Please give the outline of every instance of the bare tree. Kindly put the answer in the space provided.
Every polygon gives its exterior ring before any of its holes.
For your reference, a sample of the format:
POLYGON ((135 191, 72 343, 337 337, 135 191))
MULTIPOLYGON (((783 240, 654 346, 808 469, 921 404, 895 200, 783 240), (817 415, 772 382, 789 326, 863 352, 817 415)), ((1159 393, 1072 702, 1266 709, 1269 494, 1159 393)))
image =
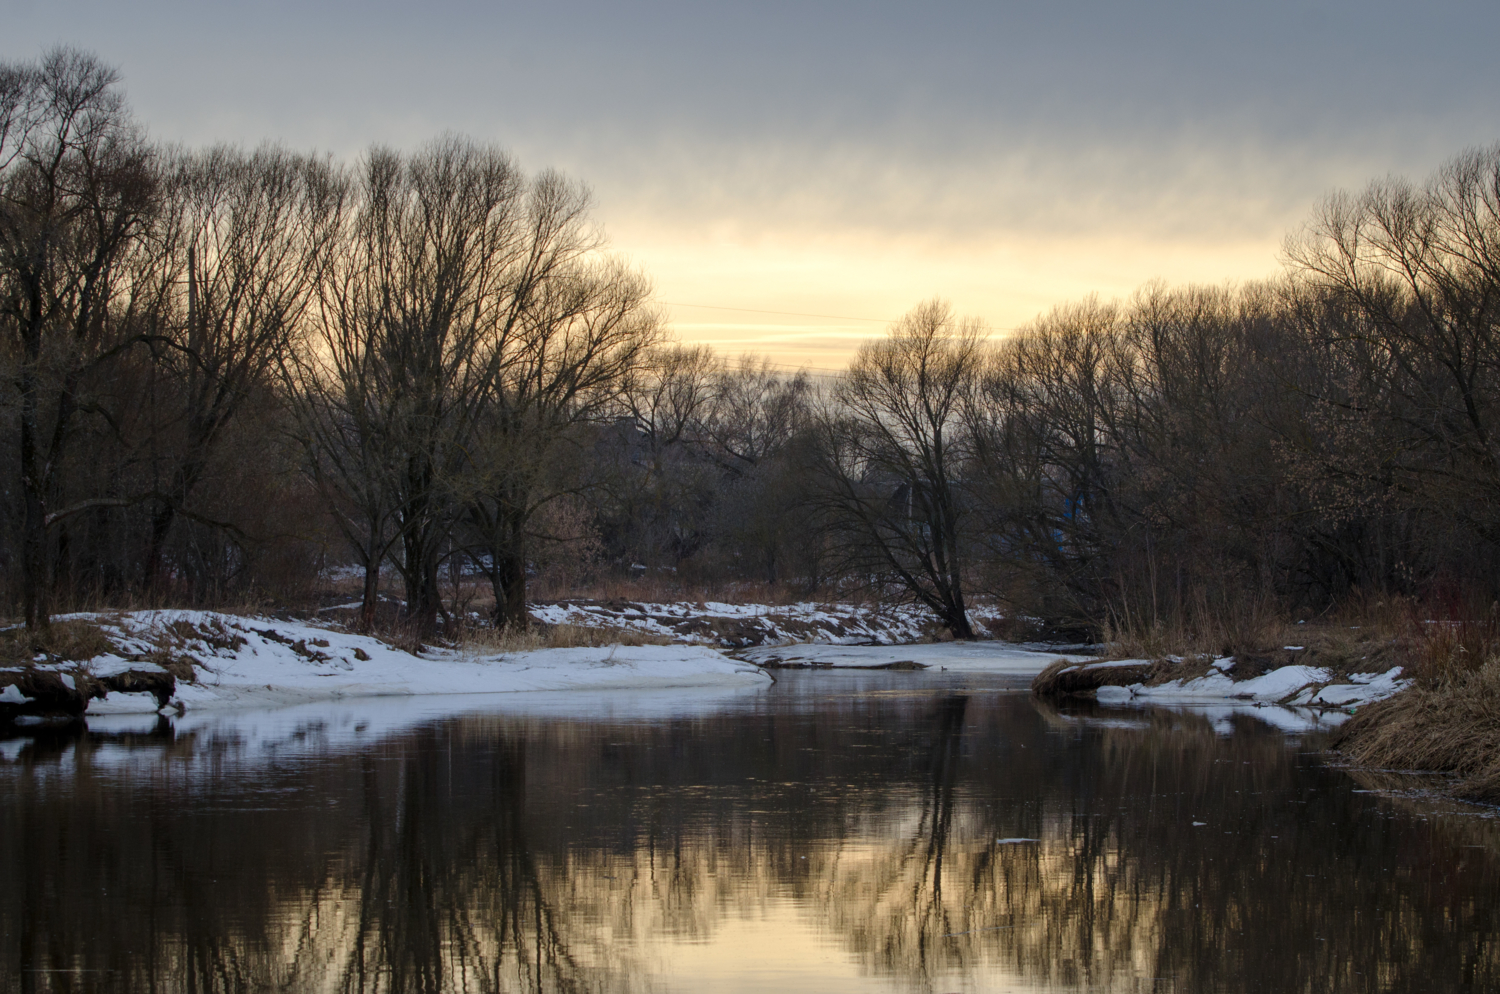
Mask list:
POLYGON ((221 146, 203 153, 179 154, 169 165, 155 231, 158 248, 151 275, 160 282, 160 294, 151 317, 159 387, 150 398, 158 432, 169 437, 152 441, 150 489, 157 494, 146 559, 146 583, 158 583, 163 550, 174 519, 188 507, 232 420, 256 390, 267 390, 296 345, 331 242, 338 234, 348 184, 326 162, 268 146, 250 154, 221 146))
POLYGON ((974 635, 967 616, 965 589, 969 552, 964 526, 970 512, 963 492, 964 468, 972 452, 961 416, 981 373, 984 351, 982 328, 977 321, 956 319, 947 304, 932 301, 914 309, 893 326, 886 338, 863 346, 834 391, 834 405, 821 420, 824 452, 820 465, 824 504, 843 537, 848 570, 888 576, 933 611, 958 639, 974 635))
POLYGON ((1111 432, 1117 413, 1115 375, 1130 362, 1118 350, 1117 308, 1090 300, 1078 305, 1059 308, 999 346, 987 364, 982 387, 966 412, 977 456, 974 476, 986 525, 982 529, 991 559, 1002 562, 1020 578, 1046 576, 1033 596, 1051 612, 1067 610, 1052 587, 1070 601, 1095 578, 1095 560, 1118 516, 1112 484, 1117 441, 1111 432))
POLYGON ((499 151, 450 136, 408 157, 384 149, 371 150, 360 167, 349 224, 334 243, 321 286, 317 334, 293 379, 313 397, 302 406, 318 479, 358 511, 338 516, 367 570, 365 612, 371 613, 374 578, 391 544, 397 546, 409 614, 422 634, 431 631, 442 608, 437 571, 463 495, 458 481, 468 461, 481 407, 494 384, 501 357, 493 342, 514 260, 525 255, 523 180, 513 162, 499 151))
POLYGON ((1358 195, 1331 195, 1309 227, 1286 243, 1291 270, 1321 308, 1341 307, 1342 321, 1311 323, 1328 376, 1319 387, 1327 416, 1347 431, 1359 423, 1379 427, 1388 457, 1358 465, 1329 450, 1326 465, 1336 473, 1377 483, 1382 476, 1413 505, 1462 519, 1491 542, 1500 541, 1500 416, 1500 146, 1466 153, 1449 162, 1425 187, 1394 179, 1375 183, 1358 195))
POLYGON ((711 502, 720 472, 710 453, 709 426, 720 398, 717 386, 725 363, 707 346, 670 345, 651 350, 647 364, 627 381, 622 398, 623 411, 629 417, 628 440, 614 453, 617 464, 611 490, 625 533, 619 537, 631 546, 631 561, 655 568, 676 568, 699 547, 705 523, 704 509, 711 502))
POLYGON ((496 600, 495 622, 519 631, 530 625, 526 605, 527 550, 532 519, 544 505, 578 490, 581 475, 564 471, 586 453, 587 427, 614 415, 622 392, 648 362, 660 335, 659 318, 649 303, 649 282, 616 260, 601 258, 584 222, 585 195, 548 174, 532 190, 527 260, 518 270, 505 300, 504 315, 491 342, 497 374, 485 399, 467 507, 496 600))
POLYGON ((139 240, 153 208, 157 177, 154 157, 130 119, 116 86, 117 74, 87 54, 56 48, 36 64, 0 68, 0 332, 12 357, 14 385, 19 401, 18 447, 23 509, 22 535, 23 609, 27 627, 46 626, 49 612, 48 529, 58 517, 89 505, 61 508, 57 472, 78 418, 88 410, 78 388, 86 376, 130 347, 132 336, 113 319, 111 306, 122 291, 123 257, 139 240))
POLYGON ((379 567, 393 551, 406 587, 408 615, 427 633, 443 611, 437 580, 439 562, 454 551, 454 527, 465 524, 464 544, 492 580, 500 622, 525 627, 526 529, 537 509, 574 488, 562 471, 581 427, 604 413, 657 334, 644 279, 599 254, 599 237, 587 221, 588 194, 554 173, 527 180, 499 150, 450 136, 409 157, 376 149, 363 164, 351 218, 326 267, 313 344, 290 368, 313 472, 366 571, 364 616, 373 617, 379 567))
POLYGON ((790 562, 804 569, 804 581, 814 586, 822 551, 816 515, 804 471, 811 440, 813 390, 807 373, 788 375, 775 371, 767 360, 743 356, 737 368, 723 370, 717 379, 707 430, 713 455, 724 476, 718 487, 718 542, 728 546, 729 558, 742 560, 752 574, 772 584, 783 580, 790 562))

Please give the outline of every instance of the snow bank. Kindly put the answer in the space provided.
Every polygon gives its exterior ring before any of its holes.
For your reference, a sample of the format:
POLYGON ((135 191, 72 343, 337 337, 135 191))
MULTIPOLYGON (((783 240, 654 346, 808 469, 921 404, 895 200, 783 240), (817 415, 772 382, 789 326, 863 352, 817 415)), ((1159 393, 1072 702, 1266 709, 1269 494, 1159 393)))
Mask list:
MULTIPOLYGON (((222 708, 277 707, 352 697, 489 694, 545 691, 764 686, 770 678, 758 669, 706 647, 688 645, 551 649, 493 655, 471 655, 448 650, 431 650, 417 656, 370 638, 304 623, 194 611, 147 611, 94 618, 117 645, 116 653, 97 657, 81 667, 94 675, 153 665, 136 659, 161 650, 164 640, 178 658, 191 660, 196 680, 178 680, 176 700, 189 710, 222 708)), ((88 714, 139 714, 157 709, 149 694, 113 694, 89 703, 88 714)))
MULTIPOLYGON (((1154 686, 1136 683, 1125 686, 1100 686, 1096 692, 1097 699, 1108 704, 1128 701, 1144 703, 1205 703, 1247 701, 1304 708, 1323 707, 1343 707, 1370 703, 1390 696, 1410 685, 1410 681, 1401 679, 1401 669, 1397 667, 1381 674, 1354 674, 1341 678, 1324 668, 1301 665, 1284 666, 1248 680, 1232 680, 1232 659, 1216 660, 1212 672, 1199 678, 1173 681, 1154 686)), ((1112 664, 1099 663, 1081 667, 1084 671, 1112 664)), ((1140 664, 1146 661, 1123 661, 1115 665, 1140 664)))
MULTIPOLYGON (((939 626, 937 616, 923 606, 901 605, 878 608, 861 605, 803 602, 789 605, 733 604, 718 602, 637 602, 622 600, 597 601, 580 599, 530 605, 531 618, 544 623, 630 629, 680 642, 705 643, 731 648, 810 642, 837 644, 895 644, 919 641, 939 626)), ((969 610, 970 622, 977 626, 1002 617, 994 608, 980 607, 969 610)))

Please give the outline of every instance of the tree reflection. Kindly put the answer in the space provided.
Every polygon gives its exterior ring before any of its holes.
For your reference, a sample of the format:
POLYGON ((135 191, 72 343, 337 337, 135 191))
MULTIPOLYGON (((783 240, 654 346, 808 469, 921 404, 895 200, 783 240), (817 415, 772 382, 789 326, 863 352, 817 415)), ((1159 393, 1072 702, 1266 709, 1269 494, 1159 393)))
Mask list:
POLYGON ((1283 737, 1247 727, 1228 737, 1197 715, 1038 711, 1026 697, 946 693, 834 698, 817 706, 644 725, 479 717, 437 722, 357 751, 243 766, 224 742, 173 736, 169 724, 131 736, 61 733, 32 742, 1 769, 0 990, 645 991, 676 942, 713 943, 729 920, 754 920, 790 900, 867 971, 920 991, 1005 974, 1065 987, 1136 991, 1151 977, 1172 977, 1178 990, 1474 990, 1500 983, 1493 935, 1497 877, 1492 827, 1453 829, 1454 821, 1360 792, 1283 737))

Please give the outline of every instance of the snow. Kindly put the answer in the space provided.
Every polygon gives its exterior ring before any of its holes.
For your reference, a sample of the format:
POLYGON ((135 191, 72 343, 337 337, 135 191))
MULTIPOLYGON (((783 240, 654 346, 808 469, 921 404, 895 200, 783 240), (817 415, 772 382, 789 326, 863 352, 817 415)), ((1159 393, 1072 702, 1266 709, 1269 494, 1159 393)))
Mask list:
MULTIPOLYGON (((1235 719, 1249 717, 1292 735, 1333 728, 1346 721, 1353 708, 1389 697, 1410 685, 1410 681, 1402 679, 1399 666, 1382 673, 1362 673, 1339 677, 1326 668, 1304 665, 1287 665, 1246 680, 1236 681, 1229 675, 1235 666, 1232 656, 1215 660, 1209 672, 1201 677, 1172 681, 1154 686, 1137 683, 1126 686, 1102 686, 1094 694, 1099 703, 1110 706, 1157 706, 1204 715, 1220 735, 1232 734, 1235 719)), ((1146 665, 1148 660, 1124 660, 1086 664, 1083 669, 1146 665)))
MULTIPOLYGON (((628 689, 705 686, 765 681, 765 675, 714 650, 692 646, 662 646, 550 649, 483 657, 433 652, 420 658, 388 647, 365 647, 369 662, 334 656, 326 663, 309 662, 276 643, 261 643, 247 656, 243 654, 209 672, 195 685, 179 685, 179 697, 190 708, 257 703, 292 704, 308 700, 360 696, 435 694, 470 694, 581 689, 628 689)), ((330 637, 331 650, 338 651, 340 641, 330 637)))
MULTIPOLYGON (((1283 666, 1251 679, 1236 682, 1227 674, 1233 661, 1223 658, 1215 662, 1212 672, 1194 679, 1170 681, 1153 687, 1138 683, 1123 687, 1102 687, 1095 693, 1100 702, 1207 703, 1226 701, 1250 701, 1281 704, 1297 707, 1321 706, 1340 707, 1370 703, 1390 696, 1409 686, 1410 681, 1401 679, 1401 669, 1397 667, 1380 674, 1355 674, 1341 679, 1325 668, 1302 665, 1283 666)), ((1089 664, 1086 669, 1145 664, 1145 659, 1089 664)))
MULTIPOLYGON (((810 642, 837 644, 899 644, 919 641, 937 627, 937 618, 930 610, 918 605, 875 606, 834 603, 804 602, 783 605, 739 604, 712 601, 638 602, 615 599, 610 601, 572 600, 530 606, 530 617, 543 623, 630 629, 675 641, 739 647, 810 642)), ((969 610, 970 621, 977 627, 1002 616, 993 607, 983 606, 969 610)))
POLYGON ((1264 700, 1280 700, 1311 684, 1328 683, 1334 679, 1329 670, 1302 665, 1290 665, 1275 669, 1261 676, 1233 685, 1233 696, 1264 700))
POLYGON ((8 685, 2 690, 0 690, 0 703, 17 704, 24 704, 30 700, 14 685, 8 685))
POLYGON ((147 713, 154 713, 159 709, 155 695, 150 693, 116 693, 108 694, 105 698, 91 700, 86 711, 91 718, 95 715, 131 715, 147 713))
MULTIPOLYGON (((172 651, 194 659, 197 680, 177 682, 177 700, 188 709, 278 707, 355 697, 431 695, 468 695, 552 691, 764 686, 770 682, 765 672, 706 647, 688 645, 552 649, 481 655, 433 648, 417 656, 371 638, 306 623, 195 611, 144 611, 94 618, 117 645, 118 654, 99 656, 85 664, 52 664, 46 669, 77 669, 101 676, 132 670, 160 670, 154 664, 130 660, 157 648, 174 623, 185 622, 218 643, 178 635, 172 651)), ((157 711, 157 702, 151 694, 115 694, 89 703, 89 714, 138 714, 157 711)), ((0 701, 23 704, 26 699, 12 686, 0 691, 0 701)))
POLYGON ((955 641, 949 642, 891 646, 855 646, 832 644, 807 644, 749 649, 737 653, 738 657, 757 664, 862 669, 881 667, 902 663, 914 663, 934 670, 999 674, 1018 677, 1033 677, 1059 658, 1082 661, 1090 657, 1068 656, 1017 647, 1008 643, 987 641, 955 641))
POLYGON ((1090 670, 1115 668, 1134 667, 1145 665, 1149 665, 1149 662, 1141 659, 1126 659, 1124 660, 1114 660, 1092 663, 1082 668, 1090 670))
POLYGON ((1363 703, 1388 697, 1410 685, 1410 681, 1400 679, 1401 669, 1397 667, 1381 674, 1364 674, 1351 676, 1351 684, 1336 684, 1325 687, 1313 694, 1306 703, 1341 705, 1363 703))

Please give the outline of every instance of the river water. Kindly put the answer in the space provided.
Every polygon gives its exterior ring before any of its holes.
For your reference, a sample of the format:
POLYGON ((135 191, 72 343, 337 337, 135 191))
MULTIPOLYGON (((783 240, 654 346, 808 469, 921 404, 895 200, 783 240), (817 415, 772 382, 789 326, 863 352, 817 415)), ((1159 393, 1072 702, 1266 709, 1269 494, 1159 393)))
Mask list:
POLYGON ((598 696, 575 694, 369 701, 252 715, 188 715, 176 722, 117 719, 0 742, 0 991, 759 991, 1447 992, 1500 990, 1500 827, 1490 810, 1394 797, 1368 776, 1329 767, 1316 735, 1289 736, 1247 714, 1215 721, 1193 712, 1051 708, 1001 680, 910 673, 786 675, 768 690, 598 696))

